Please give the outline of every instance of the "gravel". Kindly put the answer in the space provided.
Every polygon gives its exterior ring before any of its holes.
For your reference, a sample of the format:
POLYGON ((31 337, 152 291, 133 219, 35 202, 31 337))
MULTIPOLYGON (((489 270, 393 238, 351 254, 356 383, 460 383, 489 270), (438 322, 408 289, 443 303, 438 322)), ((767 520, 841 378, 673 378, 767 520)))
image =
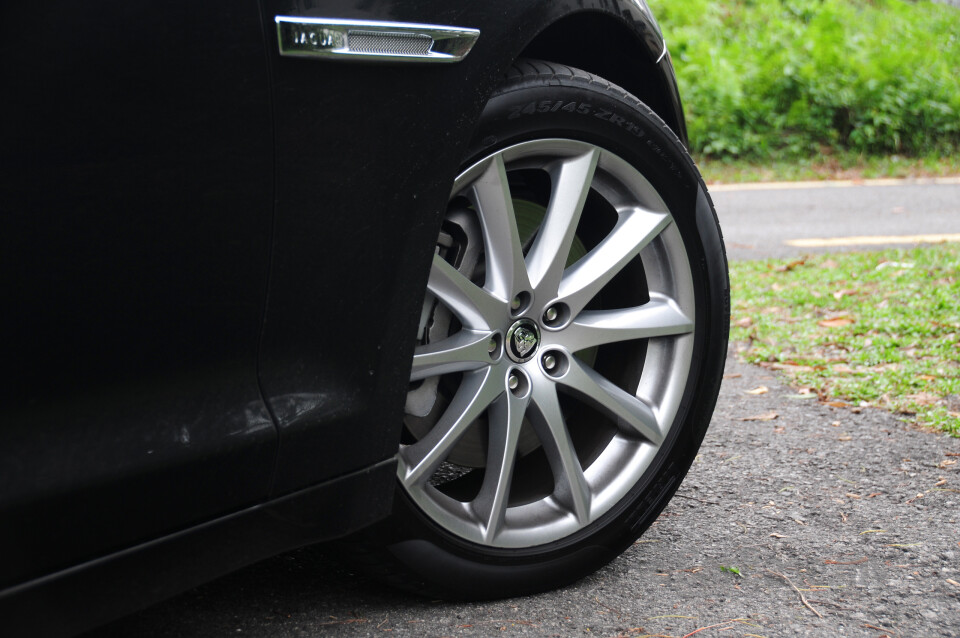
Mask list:
POLYGON ((960 636, 960 439, 916 429, 879 410, 830 408, 781 384, 771 372, 730 359, 714 422, 691 472, 660 518, 626 554, 593 576, 562 590, 538 596, 478 604, 454 604, 420 599, 388 590, 336 564, 325 548, 304 549, 254 566, 98 630, 90 636, 327 636, 486 636, 490 634, 544 636, 684 636, 706 626, 697 636, 960 636), (762 385, 770 389, 764 394, 746 394, 762 385), (743 420, 758 415, 770 420, 743 420))

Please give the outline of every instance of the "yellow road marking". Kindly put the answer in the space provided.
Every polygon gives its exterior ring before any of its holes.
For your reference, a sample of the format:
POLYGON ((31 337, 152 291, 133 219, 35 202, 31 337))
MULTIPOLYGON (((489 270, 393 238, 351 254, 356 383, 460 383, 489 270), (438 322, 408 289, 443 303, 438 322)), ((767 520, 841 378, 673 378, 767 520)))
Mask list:
POLYGON ((811 248, 818 247, 833 247, 871 245, 960 242, 960 233, 955 234, 934 234, 887 236, 860 236, 825 238, 809 238, 785 240, 784 244, 791 246, 811 248))
POLYGON ((921 185, 960 185, 960 176, 955 177, 915 178, 899 179, 889 178, 854 180, 833 180, 811 181, 781 182, 765 182, 718 184, 709 184, 707 189, 711 192, 738 191, 777 190, 809 189, 816 188, 845 188, 861 186, 898 186, 921 185))

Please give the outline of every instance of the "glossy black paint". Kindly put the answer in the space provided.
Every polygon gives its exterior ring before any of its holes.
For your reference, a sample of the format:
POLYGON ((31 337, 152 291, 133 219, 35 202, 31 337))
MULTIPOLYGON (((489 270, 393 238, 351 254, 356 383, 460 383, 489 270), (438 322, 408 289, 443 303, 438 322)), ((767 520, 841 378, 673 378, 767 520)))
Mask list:
POLYGON ((267 283, 273 192, 272 129, 267 68, 256 1, 134 2, 95 0, 83 2, 4 4, 0 83, 5 88, 0 196, 4 226, 2 242, 4 360, 12 365, 3 388, 0 443, 0 588, 227 513, 266 498, 274 461, 277 434, 260 397, 256 376, 256 355, 267 283))
POLYGON ((0 125, 0 195, 4 354, 14 372, 0 391, 0 608, 11 615, 48 604, 76 607, 77 618, 53 631, 72 631, 109 616, 110 605, 88 614, 68 593, 110 573, 121 580, 161 559, 171 565, 143 595, 116 598, 117 614, 272 553, 346 533, 387 514, 393 485, 392 468, 420 306, 434 244, 451 185, 481 109, 509 65, 524 54, 571 64, 615 80, 647 101, 685 139, 683 118, 670 63, 655 23, 633 0, 440 1, 348 0, 227 0, 130 2, 93 0, 5 6, 0 11, 0 83, 8 92, 0 125), (435 23, 481 29, 477 46, 463 62, 449 66, 333 62, 279 57, 273 16, 288 15, 435 23), (177 567, 217 541, 205 530, 229 519, 228 534, 240 534, 250 551, 221 552, 203 570, 177 567), (262 524, 282 496, 304 515, 323 514, 323 525, 293 523, 299 534, 262 524), (327 495, 319 503, 293 497, 313 489, 327 495), (361 516, 343 507, 354 500, 366 504, 361 516), (380 468, 363 481, 352 479, 373 466, 380 468))

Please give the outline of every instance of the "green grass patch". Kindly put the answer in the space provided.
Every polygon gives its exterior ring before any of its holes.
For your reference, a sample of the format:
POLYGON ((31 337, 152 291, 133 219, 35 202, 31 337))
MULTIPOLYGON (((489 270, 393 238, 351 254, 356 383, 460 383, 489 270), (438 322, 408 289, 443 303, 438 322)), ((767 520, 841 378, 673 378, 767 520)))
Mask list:
POLYGON ((960 148, 960 10, 925 0, 704 0, 650 0, 671 52, 687 114, 693 151, 712 157, 737 157, 758 160, 804 158, 830 149, 876 155, 896 153, 917 156, 955 154, 960 148))
POLYGON ((793 160, 773 160, 761 163, 744 159, 698 157, 698 165, 707 183, 726 183, 850 179, 900 178, 920 178, 954 176, 960 175, 960 154, 946 157, 934 156, 912 158, 899 155, 883 156, 865 156, 850 151, 833 155, 818 155, 811 158, 801 158, 793 160))
POLYGON ((796 260, 743 261, 731 263, 732 322, 731 339, 745 347, 741 354, 748 362, 766 364, 789 375, 795 385, 825 401, 885 408, 915 421, 960 436, 960 244, 943 244, 906 250, 825 255, 796 260))

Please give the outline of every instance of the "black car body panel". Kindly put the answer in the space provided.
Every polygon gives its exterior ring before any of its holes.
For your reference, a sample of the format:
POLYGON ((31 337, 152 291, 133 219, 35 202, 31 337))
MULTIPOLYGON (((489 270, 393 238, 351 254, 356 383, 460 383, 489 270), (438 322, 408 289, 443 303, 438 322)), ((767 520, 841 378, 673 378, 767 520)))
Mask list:
POLYGON ((0 210, 7 225, 2 237, 5 352, 13 373, 4 385, 0 436, 0 617, 15 618, 56 607, 66 620, 49 631, 73 632, 273 553, 347 533, 387 514, 394 481, 392 468, 423 291, 446 200, 480 112, 508 65, 526 54, 600 73, 644 99, 685 140, 682 110, 660 32, 642 3, 630 0, 453 2, 218 0, 132 3, 96 0, 92 2, 6 5, 0 16, 0 84, 8 91, 0 131, 0 210), (474 50, 458 65, 416 65, 321 61, 280 57, 273 19, 277 15, 432 23, 480 29, 474 50), (150 586, 123 594, 123 578, 161 563, 146 576, 150 586), (230 551, 204 552, 228 538, 230 551))
POLYGON ((272 130, 266 65, 255 2, 157 3, 94 2, 4 7, 2 84, 5 88, 0 199, 5 227, 3 242, 5 360, 14 363, 4 389, 0 450, 0 587, 6 587, 262 501, 267 496, 278 436, 258 391, 256 357, 268 274, 273 191, 272 130))

